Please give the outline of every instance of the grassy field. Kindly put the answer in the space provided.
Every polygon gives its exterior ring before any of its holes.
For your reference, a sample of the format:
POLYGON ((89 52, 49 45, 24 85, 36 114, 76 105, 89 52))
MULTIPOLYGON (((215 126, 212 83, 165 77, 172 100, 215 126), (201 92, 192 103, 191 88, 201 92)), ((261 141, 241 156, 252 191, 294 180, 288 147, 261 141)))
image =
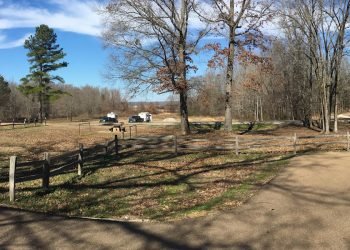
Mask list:
MULTIPOLYGON (((282 167, 286 165, 291 155, 285 154, 269 153, 241 154, 237 156, 232 152, 198 152, 186 153, 182 152, 176 156, 170 152, 159 152, 155 150, 124 152, 118 160, 113 154, 108 156, 101 156, 85 164, 83 176, 78 177, 75 171, 50 178, 50 190, 44 191, 40 188, 41 180, 23 182, 17 185, 16 201, 12 204, 8 200, 8 181, 0 182, 0 204, 37 211, 78 216, 103 217, 133 220, 173 220, 189 217, 202 216, 211 212, 231 209, 239 205, 246 200, 263 185, 274 177, 282 167)), ((78 144, 82 143, 87 146, 104 142, 113 138, 114 134, 109 131, 107 127, 92 123, 92 131, 87 128, 83 128, 79 136, 77 123, 55 122, 42 127, 22 128, 11 130, 0 130, 0 161, 4 167, 8 162, 8 157, 15 154, 26 160, 33 159, 40 159, 43 152, 52 152, 57 153, 77 149, 78 144)), ((231 136, 235 134, 243 134, 254 137, 269 135, 290 135, 296 131, 300 134, 317 134, 316 132, 297 127, 280 128, 276 125, 266 124, 260 124, 251 128, 246 124, 233 126, 234 130, 231 136)), ((157 126, 144 124, 138 126, 138 136, 148 136, 176 134, 181 134, 177 125, 157 126)), ((192 123, 193 138, 220 138, 228 136, 214 125, 200 126, 192 123)))
POLYGON ((207 153, 193 153, 176 156, 172 154, 148 152, 140 152, 117 161, 114 155, 102 158, 85 166, 83 176, 79 177, 74 173, 68 173, 51 178, 50 189, 44 192, 40 189, 41 179, 17 184, 17 201, 11 205, 8 201, 7 183, 0 183, 0 203, 31 210, 80 216, 103 217, 127 219, 138 219, 169 220, 202 215, 219 210, 229 209, 238 205, 245 200, 261 185, 269 181, 286 162, 282 157, 268 155, 244 155, 207 153))

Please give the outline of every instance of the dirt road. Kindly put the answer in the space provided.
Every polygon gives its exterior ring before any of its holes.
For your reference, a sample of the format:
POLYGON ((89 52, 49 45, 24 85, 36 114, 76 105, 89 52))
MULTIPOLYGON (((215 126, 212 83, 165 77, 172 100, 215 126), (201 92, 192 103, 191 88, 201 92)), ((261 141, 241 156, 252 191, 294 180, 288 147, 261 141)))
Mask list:
POLYGON ((350 153, 324 153, 320 154, 296 157, 282 173, 246 204, 229 212, 213 214, 204 218, 191 219, 170 223, 134 223, 99 221, 80 219, 73 219, 22 212, 8 209, 0 208, 0 249, 45 248, 74 249, 157 249, 161 248, 182 249, 293 249, 350 249, 350 153))

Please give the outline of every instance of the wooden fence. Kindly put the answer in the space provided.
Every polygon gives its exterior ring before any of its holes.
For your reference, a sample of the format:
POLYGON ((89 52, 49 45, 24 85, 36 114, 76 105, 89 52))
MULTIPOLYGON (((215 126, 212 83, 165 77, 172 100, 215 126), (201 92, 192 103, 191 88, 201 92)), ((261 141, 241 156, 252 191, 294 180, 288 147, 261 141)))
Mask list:
MULTIPOLYGON (((121 150, 135 151, 142 150, 170 151, 176 155, 180 152, 203 151, 233 151, 237 155, 241 153, 264 152, 289 152, 295 154, 300 151, 305 151, 311 149, 319 149, 325 146, 334 149, 340 149, 350 151, 350 135, 348 131, 346 134, 311 136, 297 136, 297 134, 289 136, 266 136, 257 138, 242 136, 214 140, 212 139, 196 139, 183 137, 179 138, 174 135, 158 137, 143 137, 135 139, 119 140, 117 134, 113 141, 108 141, 104 144, 86 148, 80 143, 78 150, 60 155, 51 157, 49 153, 44 153, 43 160, 27 162, 17 162, 17 156, 11 156, 8 170, 10 201, 15 201, 15 183, 42 178, 42 189, 49 189, 50 177, 68 171, 77 171, 77 175, 82 175, 85 163, 92 157, 97 154, 107 155, 113 153, 119 158, 121 150)), ((4 170, 0 174, 0 181, 4 175, 4 170)))
MULTIPOLYGON (((84 148, 83 144, 79 144, 79 150, 74 151, 55 156, 51 156, 48 152, 44 152, 42 160, 22 162, 18 162, 18 156, 11 156, 8 170, 9 186, 9 191, 10 201, 15 201, 15 189, 16 183, 42 178, 42 189, 49 189, 50 177, 70 171, 77 171, 77 175, 82 175, 84 165, 88 160, 97 155, 108 155, 114 152, 117 157, 119 153, 118 138, 116 135, 113 141, 108 141, 104 144, 100 144, 92 147, 84 148)), ((4 176, 6 172, 2 171, 1 174, 4 176)))
POLYGON ((81 134, 81 127, 84 126, 88 126, 89 128, 90 133, 91 131, 91 126, 90 122, 82 122, 78 124, 79 130, 79 137, 81 134))
POLYGON ((121 128, 122 138, 120 139, 126 139, 125 133, 127 133, 126 129, 124 128, 128 127, 129 137, 129 139, 132 139, 132 128, 134 128, 134 138, 138 136, 137 133, 137 125, 135 125, 123 126, 125 125, 121 126, 121 128))
MULTIPOLYGON (((13 123, 0 124, 0 128, 3 127, 8 127, 14 129, 16 128, 14 127, 20 127, 24 128, 31 127, 36 127, 41 125, 42 124, 38 122, 26 123, 19 123, 11 122, 13 123)), ((46 126, 46 122, 45 120, 45 124, 46 126)))
POLYGON ((170 150, 177 154, 178 152, 199 151, 206 151, 210 150, 215 151, 234 151, 236 155, 241 153, 258 152, 290 152, 295 154, 299 151, 305 151, 315 149, 321 149, 325 147, 333 149, 341 149, 349 151, 350 149, 350 138, 349 133, 344 134, 311 136, 298 136, 294 134, 290 136, 266 136, 257 138, 242 136, 236 136, 231 138, 213 139, 204 139, 182 138, 173 135, 169 136, 146 138, 139 138, 132 140, 127 140, 121 144, 121 149, 135 149, 139 150, 156 149, 160 151, 163 150, 170 150))

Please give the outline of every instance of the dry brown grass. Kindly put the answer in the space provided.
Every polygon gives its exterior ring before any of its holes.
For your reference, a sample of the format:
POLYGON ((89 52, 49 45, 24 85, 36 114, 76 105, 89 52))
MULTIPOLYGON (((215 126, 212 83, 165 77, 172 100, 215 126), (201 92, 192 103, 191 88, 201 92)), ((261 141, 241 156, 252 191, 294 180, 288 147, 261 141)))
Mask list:
MULTIPOLYGON (((83 216, 165 220, 182 218, 188 216, 196 216, 223 209, 230 209, 248 198, 257 187, 269 181, 286 162, 278 160, 285 152, 245 154, 236 155, 232 152, 217 153, 209 152, 180 153, 177 157, 170 152, 157 152, 157 150, 124 153, 120 159, 116 159, 114 155, 101 157, 85 164, 84 175, 78 178, 75 173, 69 173, 56 176, 51 179, 49 192, 42 192, 40 186, 41 180, 25 182, 18 185, 18 194, 16 203, 12 204, 8 202, 7 182, 0 183, 0 203, 40 211, 83 216)), ((77 149, 79 143, 83 143, 86 147, 113 139, 114 133, 108 131, 109 126, 101 126, 95 121, 91 123, 91 132, 88 126, 82 128, 80 136, 78 132, 78 123, 71 123, 64 121, 51 122, 45 127, 9 129, 0 131, 0 156, 3 163, 7 165, 9 155, 17 155, 26 160, 41 158, 43 152, 59 153, 77 149)), ((318 135, 318 132, 299 127, 291 126, 278 128, 270 125, 262 125, 255 128, 243 136, 249 138, 284 135, 291 136, 295 133, 299 135, 318 135)), ((163 126, 159 124, 138 124, 138 136, 152 136, 176 134, 181 138, 178 124, 163 126)), ((208 138, 213 141, 228 137, 232 137, 244 131, 245 126, 237 126, 232 134, 227 134, 220 130, 215 130, 210 127, 197 128, 189 138, 208 138)), ((347 126, 343 126, 342 132, 347 131, 347 126)), ((166 115, 158 117, 160 121, 166 115)), ((124 136, 129 137, 128 130, 124 136)), ((120 131, 116 133, 121 137, 120 131)))
MULTIPOLYGON (((81 136, 79 133, 78 122, 68 122, 63 120, 48 121, 48 126, 32 127, 27 128, 19 127, 15 129, 5 128, 0 128, 0 161, 6 161, 12 155, 16 155, 26 160, 37 159, 41 158, 43 152, 50 152, 54 154, 78 149, 79 142, 85 145, 86 147, 104 142, 113 139, 115 134, 122 139, 122 133, 118 132, 111 133, 108 129, 111 126, 102 126, 96 120, 91 122, 91 132, 88 126, 81 127, 81 136)), ((244 135, 245 138, 254 138, 268 136, 292 136, 296 132, 298 136, 313 135, 319 135, 319 132, 295 126, 288 126, 279 128, 274 125, 266 125, 259 127, 261 125, 256 125, 252 131, 244 135)), ((181 137, 180 129, 178 124, 162 125, 161 121, 166 118, 174 117, 178 120, 177 114, 160 114, 155 116, 154 123, 137 124, 137 128, 138 136, 148 136, 171 135, 176 134, 181 137)), ((227 134, 221 130, 205 129, 198 129, 194 126, 193 133, 190 137, 197 138, 205 138, 218 139, 232 136, 243 131, 245 125, 234 125, 235 131, 231 134, 227 134)), ((218 121, 217 117, 191 117, 190 120, 195 121, 218 121)), ((127 130, 124 134, 124 138, 129 138, 129 125, 126 121, 127 117, 121 117, 121 121, 125 123, 127 130)), ((340 133, 344 132, 349 129, 348 124, 341 124, 340 133)), ((134 137, 134 129, 132 129, 132 137, 134 137)))

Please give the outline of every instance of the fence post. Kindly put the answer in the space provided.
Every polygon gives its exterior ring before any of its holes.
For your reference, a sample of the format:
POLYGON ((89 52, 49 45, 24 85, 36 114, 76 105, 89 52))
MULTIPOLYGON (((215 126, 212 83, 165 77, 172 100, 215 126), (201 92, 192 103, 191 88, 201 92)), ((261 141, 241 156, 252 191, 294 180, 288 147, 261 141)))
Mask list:
POLYGON ((295 156, 297 153, 297 137, 296 133, 294 133, 293 140, 294 154, 295 156))
POLYGON ((78 175, 80 176, 82 175, 83 161, 83 144, 80 143, 79 146, 78 162, 78 175))
POLYGON ((80 124, 78 124, 79 130, 79 137, 81 135, 80 130, 80 124))
POLYGON ((350 135, 348 130, 347 133, 347 151, 350 151, 350 135))
POLYGON ((236 136, 235 141, 235 152, 237 156, 239 153, 239 145, 238 136, 236 136))
POLYGON ((118 141, 118 137, 119 136, 115 135, 115 152, 117 157, 119 157, 119 148, 118 141))
POLYGON ((15 199, 15 177, 16 165, 17 157, 15 156, 11 156, 10 159, 9 180, 9 190, 10 202, 13 202, 15 199))
POLYGON ((15 123, 14 122, 14 118, 13 120, 12 127, 14 130, 15 123))
POLYGON ((177 136, 175 135, 173 136, 174 142, 174 153, 176 157, 178 155, 177 140, 177 136))
POLYGON ((105 149, 105 155, 109 154, 108 153, 108 142, 109 144, 108 140, 107 140, 104 147, 105 149))
POLYGON ((124 130, 122 130, 122 138, 124 141, 124 130))
POLYGON ((137 137, 137 125, 134 125, 135 129, 135 137, 137 137))
POLYGON ((42 185, 43 189, 47 189, 49 188, 49 184, 50 166, 50 162, 49 153, 47 152, 45 152, 44 155, 43 169, 42 178, 42 185))
POLYGON ((89 121, 89 130, 91 133, 91 123, 89 121))
POLYGON ((129 137, 131 140, 131 130, 132 126, 129 126, 129 137))

